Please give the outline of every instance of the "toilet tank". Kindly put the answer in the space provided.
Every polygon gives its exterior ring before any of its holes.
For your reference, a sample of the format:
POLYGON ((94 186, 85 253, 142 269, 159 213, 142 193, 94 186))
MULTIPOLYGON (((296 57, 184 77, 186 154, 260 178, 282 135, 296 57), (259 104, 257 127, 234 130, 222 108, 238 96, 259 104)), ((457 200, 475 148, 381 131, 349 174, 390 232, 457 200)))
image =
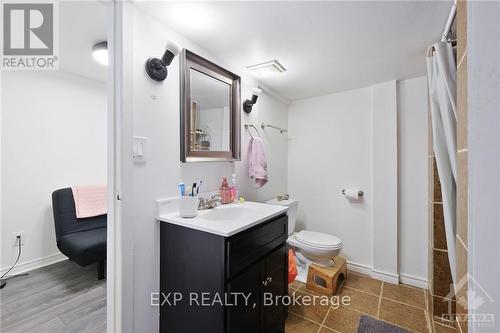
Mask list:
POLYGON ((281 200, 281 201, 276 198, 273 198, 265 203, 277 205, 288 206, 288 235, 290 235, 294 232, 295 228, 297 212, 298 208, 298 200, 292 199, 285 200, 281 200))

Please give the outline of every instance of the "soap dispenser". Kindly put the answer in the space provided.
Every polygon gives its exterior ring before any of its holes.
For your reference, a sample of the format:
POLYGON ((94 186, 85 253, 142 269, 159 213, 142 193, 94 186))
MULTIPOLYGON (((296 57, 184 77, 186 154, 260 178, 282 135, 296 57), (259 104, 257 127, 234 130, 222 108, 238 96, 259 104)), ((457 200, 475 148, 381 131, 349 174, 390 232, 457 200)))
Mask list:
POLYGON ((230 201, 233 202, 238 199, 238 192, 236 182, 236 174, 232 174, 232 177, 230 189, 230 201))
POLYGON ((228 182, 226 177, 223 177, 222 182, 220 189, 220 193, 221 201, 222 204, 226 204, 230 203, 230 192, 228 182))

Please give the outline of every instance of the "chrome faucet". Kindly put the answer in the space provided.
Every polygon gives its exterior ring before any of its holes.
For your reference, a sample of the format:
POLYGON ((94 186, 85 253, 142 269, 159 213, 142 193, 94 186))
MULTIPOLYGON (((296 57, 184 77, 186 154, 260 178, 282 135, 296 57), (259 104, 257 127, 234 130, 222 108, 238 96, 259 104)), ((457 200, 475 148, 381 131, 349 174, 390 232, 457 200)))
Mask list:
POLYGON ((199 198, 198 205, 198 210, 212 209, 220 205, 221 203, 221 199, 220 195, 211 195, 213 196, 209 199, 203 198, 199 198))

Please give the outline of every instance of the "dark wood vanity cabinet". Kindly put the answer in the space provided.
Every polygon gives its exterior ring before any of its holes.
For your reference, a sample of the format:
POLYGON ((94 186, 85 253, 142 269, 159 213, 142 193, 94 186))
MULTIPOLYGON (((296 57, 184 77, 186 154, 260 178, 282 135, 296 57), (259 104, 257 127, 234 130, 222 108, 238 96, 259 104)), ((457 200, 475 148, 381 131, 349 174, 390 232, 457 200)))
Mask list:
POLYGON ((251 295, 248 306, 227 307, 227 328, 226 332, 237 333, 253 333, 258 332, 273 333, 284 332, 284 324, 286 317, 286 308, 281 305, 264 305, 264 295, 272 296, 275 300, 275 296, 287 294, 287 249, 286 245, 282 245, 268 256, 261 260, 244 271, 228 283, 228 292, 244 292, 251 295))
POLYGON ((276 296, 286 296, 288 291, 287 275, 288 271, 287 244, 287 215, 281 215, 229 237, 225 237, 168 223, 161 223, 160 282, 160 301, 164 301, 160 308, 160 333, 197 333, 201 332, 214 333, 284 333, 286 307, 275 302, 264 304, 265 298, 276 300, 276 296), (208 303, 203 302, 203 295, 208 299, 208 303))

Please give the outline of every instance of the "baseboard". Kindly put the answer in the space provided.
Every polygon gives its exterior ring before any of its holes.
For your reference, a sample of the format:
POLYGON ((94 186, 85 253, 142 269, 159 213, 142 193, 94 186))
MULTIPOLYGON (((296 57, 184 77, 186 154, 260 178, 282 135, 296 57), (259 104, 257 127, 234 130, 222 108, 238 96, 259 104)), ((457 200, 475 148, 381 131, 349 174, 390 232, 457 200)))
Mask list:
POLYGON ((348 270, 370 276, 375 279, 394 284, 403 283, 412 286, 421 288, 426 289, 428 288, 428 281, 422 278, 417 277, 406 274, 393 274, 376 270, 369 266, 348 261, 347 266, 348 270))
POLYGON ((372 269, 371 273, 371 277, 386 282, 394 284, 399 284, 399 275, 381 271, 380 271, 373 269, 372 269))
POLYGON ((428 280, 410 275, 404 274, 400 274, 399 277, 400 282, 404 284, 420 288, 427 289, 428 289, 428 280))
POLYGON ((370 276, 372 271, 372 268, 369 266, 352 262, 348 261, 347 264, 347 266, 348 270, 370 276))
MULTIPOLYGON (((10 271, 8 275, 13 275, 22 273, 30 271, 39 268, 59 262, 68 259, 68 258, 61 253, 57 253, 41 258, 24 262, 18 264, 10 271)), ((2 275, 10 268, 12 264, 6 267, 1 269, 1 273, 2 275)))
POLYGON ((397 275, 375 270, 370 266, 348 261, 347 266, 349 270, 363 274, 367 275, 375 279, 395 284, 399 284, 399 276, 397 275))

